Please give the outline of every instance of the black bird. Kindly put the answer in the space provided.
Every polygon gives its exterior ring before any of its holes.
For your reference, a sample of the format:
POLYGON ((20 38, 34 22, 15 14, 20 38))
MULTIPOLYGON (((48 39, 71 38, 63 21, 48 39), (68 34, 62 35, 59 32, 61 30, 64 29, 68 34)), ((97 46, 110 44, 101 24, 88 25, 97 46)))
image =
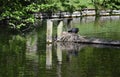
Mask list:
POLYGON ((79 28, 73 28, 69 30, 68 29, 68 33, 78 33, 79 32, 79 28))

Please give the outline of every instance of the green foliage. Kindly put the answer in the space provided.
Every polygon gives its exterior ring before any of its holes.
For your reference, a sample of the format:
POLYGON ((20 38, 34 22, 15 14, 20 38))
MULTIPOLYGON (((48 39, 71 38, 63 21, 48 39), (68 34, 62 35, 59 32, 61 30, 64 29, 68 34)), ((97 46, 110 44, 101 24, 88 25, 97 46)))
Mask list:
POLYGON ((120 0, 91 0, 93 6, 94 6, 96 13, 97 14, 99 15, 99 10, 103 9, 107 9, 111 10, 112 13, 112 10, 116 9, 120 9, 120 5, 119 7, 120 3, 120 0))
POLYGON ((94 7, 97 7, 99 9, 104 9, 102 8, 107 9, 120 9, 120 5, 119 7, 120 3, 120 0, 91 0, 92 3, 94 7))
POLYGON ((35 4, 37 3, 33 3, 29 5, 24 9, 28 12, 39 12, 40 8, 40 5, 35 4))
POLYGON ((33 8, 36 7, 32 2, 30 5, 29 0, 26 0, 22 2, 18 1, 19 0, 14 1, 10 1, 6 0, 7 1, 3 2, 2 6, 0 8, 1 8, 0 11, 0 18, 1 16, 0 21, 7 21, 5 20, 9 21, 4 23, 7 23, 9 26, 9 28, 19 30, 22 28, 20 27, 27 26, 30 24, 33 24, 35 20, 34 15, 33 17, 33 13, 32 15, 31 12, 35 12, 38 9, 33 8))
POLYGON ((80 10, 81 6, 80 0, 67 0, 63 1, 61 0, 62 7, 65 8, 61 11, 68 11, 72 13, 72 12, 76 10, 80 10))
POLYGON ((119 7, 120 4, 120 1, 116 0, 107 0, 106 3, 106 7, 110 9, 120 9, 120 5, 119 7))
POLYGON ((81 10, 87 7, 90 8, 92 7, 90 6, 94 6, 94 7, 99 14, 99 9, 107 8, 108 9, 120 9, 120 1, 118 0, 86 0, 88 1, 80 0, 34 0, 36 1, 32 0, 13 0, 15 1, 11 0, 3 0, 5 1, 1 1, 0 4, 1 5, 0 8, 0 22, 3 21, 7 21, 7 20, 10 22, 4 22, 7 23, 9 26, 9 28, 13 28, 19 30, 23 27, 28 27, 35 22, 35 18, 33 14, 33 13, 38 12, 42 12, 40 13, 45 12, 53 14, 51 13, 55 12, 62 11, 67 11, 71 13, 74 11, 79 10, 81 10), (90 5, 91 4, 93 5, 90 5))

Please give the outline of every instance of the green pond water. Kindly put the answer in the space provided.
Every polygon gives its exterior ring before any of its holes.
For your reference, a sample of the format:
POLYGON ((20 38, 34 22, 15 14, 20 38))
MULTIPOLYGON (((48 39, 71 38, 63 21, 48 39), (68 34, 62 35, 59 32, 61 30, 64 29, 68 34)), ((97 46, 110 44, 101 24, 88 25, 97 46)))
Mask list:
MULTIPOLYGON (((36 25, 39 25, 39 27, 31 32, 23 34, 16 34, 14 35, 2 29, 0 29, 0 77, 119 77, 120 75, 120 47, 118 46, 114 46, 94 45, 68 43, 64 43, 46 44, 46 22, 45 20, 37 23, 36 25)), ((77 18, 73 19, 72 23, 72 27, 77 27, 80 29, 79 34, 85 36, 90 37, 94 37, 107 39, 120 40, 120 18, 118 17, 111 17, 113 18, 106 17, 97 19, 94 21, 95 17, 87 18, 86 17, 82 19, 81 18, 77 18)), ((66 30, 66 27, 64 27, 64 30, 66 30)), ((53 28, 56 29, 56 27, 53 28)), ((55 33, 56 32, 52 33, 55 34, 55 33)))

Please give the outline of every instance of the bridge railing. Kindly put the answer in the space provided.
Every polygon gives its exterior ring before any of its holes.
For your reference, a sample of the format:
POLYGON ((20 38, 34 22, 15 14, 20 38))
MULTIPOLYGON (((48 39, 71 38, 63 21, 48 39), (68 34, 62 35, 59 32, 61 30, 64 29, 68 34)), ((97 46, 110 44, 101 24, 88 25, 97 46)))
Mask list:
MULTIPOLYGON (((37 18, 51 18, 49 17, 53 18, 61 18, 74 17, 87 16, 94 16, 95 14, 95 10, 93 9, 83 9, 85 10, 76 11, 72 13, 68 12, 63 12, 51 13, 47 12, 45 13, 40 12, 34 13, 34 16, 37 18), (50 15, 51 16, 49 16, 49 15, 50 15)), ((101 16, 104 15, 102 16, 108 15, 106 16, 111 15, 110 11, 111 13, 111 10, 100 10, 100 14, 101 16)), ((115 15, 120 15, 120 10, 112 10, 112 14, 115 15)))

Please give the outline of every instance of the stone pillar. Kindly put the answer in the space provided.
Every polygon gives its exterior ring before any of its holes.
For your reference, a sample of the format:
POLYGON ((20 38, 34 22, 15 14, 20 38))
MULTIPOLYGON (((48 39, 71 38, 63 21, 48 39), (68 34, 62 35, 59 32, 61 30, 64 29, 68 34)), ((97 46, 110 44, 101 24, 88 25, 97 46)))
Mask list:
POLYGON ((63 26, 63 22, 64 21, 60 20, 57 28, 57 40, 59 41, 61 37, 62 33, 63 26))
POLYGON ((46 47, 46 68, 49 69, 52 67, 52 44, 47 44, 46 47))
POLYGON ((52 20, 48 19, 50 20, 47 20, 47 35, 46 39, 48 43, 51 43, 52 41, 52 32, 53 24, 52 20))
POLYGON ((71 29, 72 25, 71 26, 72 22, 71 24, 72 20, 73 19, 67 19, 67 30, 71 29))

